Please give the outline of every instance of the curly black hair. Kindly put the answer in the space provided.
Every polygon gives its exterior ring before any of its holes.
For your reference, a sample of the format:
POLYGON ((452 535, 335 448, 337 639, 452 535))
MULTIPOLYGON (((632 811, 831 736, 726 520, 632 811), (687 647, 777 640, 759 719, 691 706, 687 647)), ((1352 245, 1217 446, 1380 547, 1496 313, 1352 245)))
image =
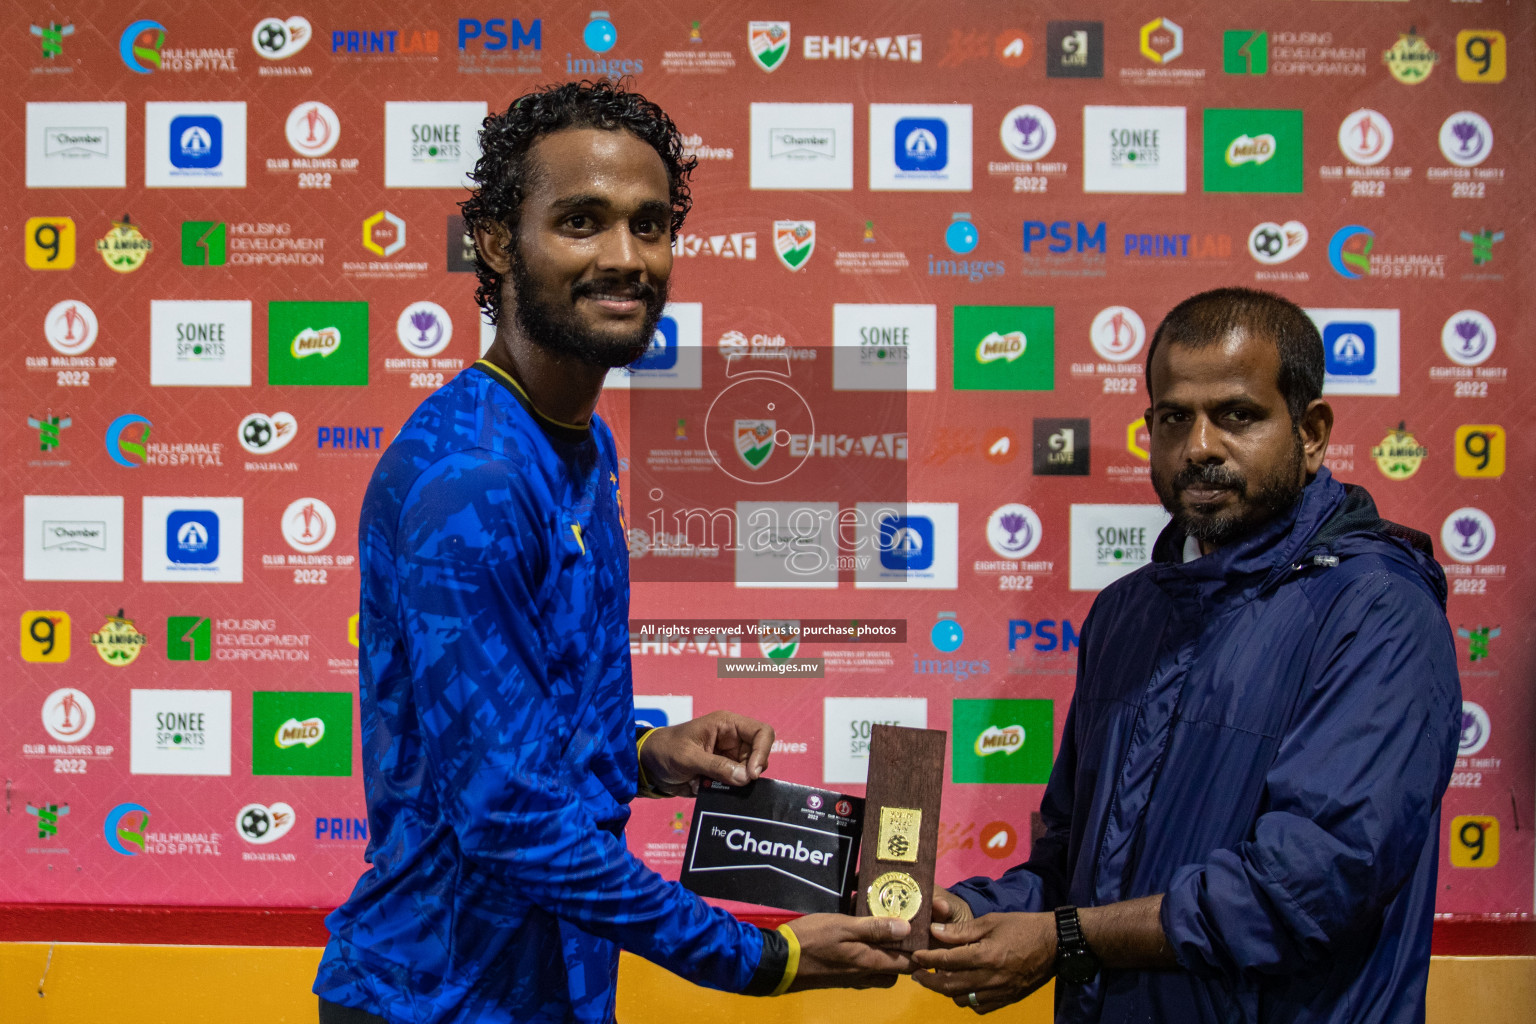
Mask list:
MULTIPOLYGON (((657 151, 667 170, 672 212, 670 229, 675 237, 692 206, 689 179, 698 161, 684 154, 681 136, 673 121, 659 106, 620 84, 601 79, 546 86, 515 99, 504 113, 488 115, 480 132, 481 154, 470 178, 477 184, 470 198, 459 204, 469 230, 503 224, 516 235, 521 204, 533 172, 528 160, 529 149, 542 136, 567 129, 586 128, 628 131, 657 151)), ((476 247, 476 272, 479 283, 474 297, 493 325, 499 321, 502 276, 488 265, 476 247)))

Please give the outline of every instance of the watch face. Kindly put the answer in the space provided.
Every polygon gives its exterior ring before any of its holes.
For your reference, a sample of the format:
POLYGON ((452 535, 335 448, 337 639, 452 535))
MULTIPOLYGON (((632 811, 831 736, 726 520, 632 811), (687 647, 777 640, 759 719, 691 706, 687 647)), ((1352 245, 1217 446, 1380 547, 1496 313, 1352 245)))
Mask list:
POLYGON ((1099 965, 1096 957, 1088 950, 1074 950, 1065 952, 1060 956, 1057 969, 1057 975, 1060 980, 1074 984, 1084 984, 1092 980, 1098 971, 1099 965))

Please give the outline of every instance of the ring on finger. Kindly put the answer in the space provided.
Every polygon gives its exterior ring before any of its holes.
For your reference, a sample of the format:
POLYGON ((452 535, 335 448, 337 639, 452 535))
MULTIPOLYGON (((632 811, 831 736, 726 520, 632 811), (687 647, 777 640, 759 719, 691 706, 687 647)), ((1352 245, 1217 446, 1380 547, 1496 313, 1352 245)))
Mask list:
POLYGON ((974 1009, 979 1009, 978 997, 976 992, 973 991, 967 994, 967 1001, 970 1007, 974 1009))

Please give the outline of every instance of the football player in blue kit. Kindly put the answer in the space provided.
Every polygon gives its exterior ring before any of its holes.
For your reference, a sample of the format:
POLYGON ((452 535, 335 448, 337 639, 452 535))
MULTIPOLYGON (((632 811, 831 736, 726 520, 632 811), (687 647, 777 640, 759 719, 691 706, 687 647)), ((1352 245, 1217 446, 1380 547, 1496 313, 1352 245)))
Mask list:
POLYGON ((891 946, 909 931, 905 921, 812 914, 772 932, 745 924, 650 870, 626 849, 622 834, 634 796, 691 793, 703 777, 740 785, 763 773, 774 735, 768 725, 723 711, 658 731, 635 729, 628 633, 628 556, 615 441, 595 410, 608 369, 630 364, 646 352, 666 300, 673 239, 691 205, 687 180, 693 166, 668 115, 638 95, 605 82, 551 85, 486 119, 472 197, 462 205, 477 247, 478 301, 498 329, 488 353, 419 406, 381 459, 366 494, 360 520, 362 757, 370 823, 369 868, 327 922, 332 934, 315 983, 323 1022, 612 1022, 619 950, 627 949, 703 986, 756 996, 829 985, 886 986, 911 963, 891 946))

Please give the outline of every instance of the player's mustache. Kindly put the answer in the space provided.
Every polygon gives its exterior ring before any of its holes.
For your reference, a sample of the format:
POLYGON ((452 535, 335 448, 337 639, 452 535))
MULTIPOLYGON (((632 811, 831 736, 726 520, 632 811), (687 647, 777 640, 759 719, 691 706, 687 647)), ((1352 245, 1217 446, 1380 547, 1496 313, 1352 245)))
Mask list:
POLYGON ((1246 480, 1243 475, 1234 470, 1222 465, 1210 464, 1206 465, 1190 465, 1179 471, 1173 479, 1174 491, 1181 491, 1197 485, 1209 488, 1221 488, 1243 493, 1246 488, 1246 480))
POLYGON ((638 299, 648 304, 655 300, 656 290, 652 285, 642 281, 627 283, 595 280, 580 282, 572 287, 573 298, 596 297, 615 299, 638 299))

